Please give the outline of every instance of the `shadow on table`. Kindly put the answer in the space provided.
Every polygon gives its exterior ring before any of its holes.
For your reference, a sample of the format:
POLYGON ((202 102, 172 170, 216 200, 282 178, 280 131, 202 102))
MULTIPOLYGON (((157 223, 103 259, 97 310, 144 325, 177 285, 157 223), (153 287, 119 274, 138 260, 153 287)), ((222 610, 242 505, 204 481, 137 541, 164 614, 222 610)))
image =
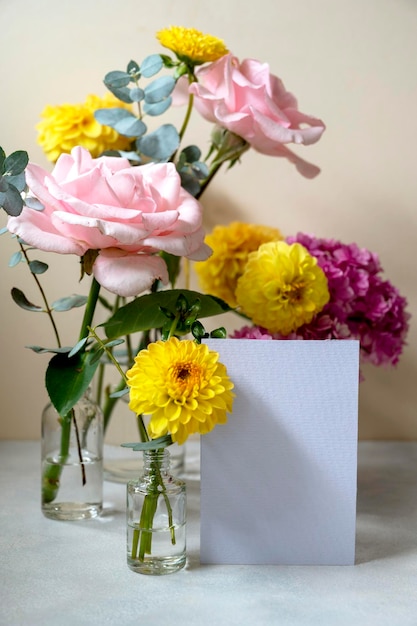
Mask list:
POLYGON ((417 491, 416 472, 417 466, 416 447, 398 444, 401 448, 401 453, 393 461, 388 446, 386 450, 385 463, 383 453, 376 463, 358 468, 357 522, 356 543, 356 565, 376 560, 385 559, 416 550, 417 502, 417 491))

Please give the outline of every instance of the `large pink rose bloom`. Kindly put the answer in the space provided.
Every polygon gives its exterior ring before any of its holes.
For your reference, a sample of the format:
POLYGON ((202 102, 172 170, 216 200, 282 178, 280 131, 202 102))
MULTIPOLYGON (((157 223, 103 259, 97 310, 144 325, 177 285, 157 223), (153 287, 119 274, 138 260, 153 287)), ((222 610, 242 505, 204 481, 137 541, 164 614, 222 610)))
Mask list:
POLYGON ((172 163, 131 166, 126 159, 114 157, 101 157, 94 160, 87 150, 77 146, 70 154, 61 154, 51 174, 35 164, 29 164, 26 171, 27 184, 32 194, 40 200, 45 208, 39 211, 25 207, 19 217, 9 217, 8 230, 18 235, 27 243, 41 250, 82 256, 89 250, 99 251, 93 266, 93 273, 98 282, 109 291, 122 296, 135 296, 149 288, 155 279, 160 279, 165 285, 168 281, 167 264, 155 253, 162 251, 196 260, 205 260, 210 254, 210 249, 204 242, 204 232, 202 228, 202 205, 181 187, 180 177, 172 163))
POLYGON ((269 65, 252 59, 245 59, 241 64, 234 55, 228 54, 211 64, 198 69, 196 74, 199 81, 190 85, 189 90, 195 97, 195 106, 204 118, 223 127, 245 139, 255 150, 267 155, 284 157, 294 163, 300 173, 307 178, 312 178, 320 172, 319 168, 303 160, 288 149, 285 145, 291 143, 309 145, 318 141, 325 129, 324 123, 317 118, 301 113, 298 109, 297 101, 291 93, 287 92, 281 80, 269 72, 269 65))

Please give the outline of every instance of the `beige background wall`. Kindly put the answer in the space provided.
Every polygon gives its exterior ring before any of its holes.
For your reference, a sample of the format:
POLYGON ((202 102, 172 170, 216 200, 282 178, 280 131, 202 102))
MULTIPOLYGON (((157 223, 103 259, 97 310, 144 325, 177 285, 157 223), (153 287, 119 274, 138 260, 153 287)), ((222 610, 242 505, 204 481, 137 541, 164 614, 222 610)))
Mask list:
MULTIPOLYGON (((368 368, 360 392, 360 437, 365 438, 417 439, 417 379, 416 328, 417 310, 415 255, 417 244, 417 179, 416 172, 417 104, 417 3, 411 0, 259 0, 250 3, 239 0, 158 0, 150 4, 131 0, 108 2, 95 0, 0 0, 1 144, 7 153, 19 148, 28 150, 32 161, 48 165, 37 143, 34 127, 45 104, 83 101, 88 92, 103 94, 102 78, 108 70, 123 69, 131 58, 139 61, 149 53, 162 51, 153 36, 156 31, 171 24, 195 27, 224 39, 229 48, 240 58, 252 57, 269 62, 272 70, 298 98, 301 111, 323 118, 328 128, 319 145, 298 149, 299 154, 321 166, 322 174, 313 181, 304 180, 288 162, 251 153, 244 156, 242 164, 229 172, 220 174, 204 198, 207 228, 236 219, 278 226, 287 235, 301 230, 362 245, 379 254, 387 276, 408 298, 412 321, 409 344, 397 369, 388 370, 368 368)), ((39 438, 40 412, 46 400, 43 381, 47 359, 23 348, 29 344, 53 345, 53 338, 46 318, 20 310, 8 296, 12 285, 22 288, 30 299, 39 299, 23 265, 10 270, 6 264, 15 247, 7 234, 0 239, 1 314, 0 438, 39 438)), ((50 300, 87 289, 78 283, 78 263, 75 257, 48 257, 54 267, 44 278, 50 300)), ((79 312, 58 317, 66 343, 74 343, 80 322, 79 312)), ((189 139, 203 147, 207 139, 208 124, 195 117, 189 139)))

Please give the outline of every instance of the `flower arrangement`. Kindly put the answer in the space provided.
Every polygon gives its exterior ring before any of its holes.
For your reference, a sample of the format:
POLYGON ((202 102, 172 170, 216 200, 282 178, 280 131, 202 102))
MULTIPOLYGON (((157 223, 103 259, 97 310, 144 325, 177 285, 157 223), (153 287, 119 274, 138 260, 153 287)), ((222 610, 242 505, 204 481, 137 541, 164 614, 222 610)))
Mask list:
MULTIPOLYGON (((182 268, 187 278, 190 261, 203 262, 212 252, 204 239, 202 194, 222 166, 233 167, 250 147, 261 153, 289 159, 305 177, 314 177, 319 170, 287 149, 290 143, 309 145, 318 141, 325 128, 320 120, 300 113, 295 97, 286 91, 281 80, 270 73, 268 65, 248 58, 240 63, 220 39, 193 29, 174 26, 157 32, 157 40, 174 55, 155 53, 138 62, 131 60, 124 71, 114 69, 103 78, 108 92, 103 98, 90 93, 83 104, 46 105, 37 128, 39 142, 53 167, 51 172, 29 161, 26 151, 0 152, 0 204, 8 215, 6 230, 16 238, 19 247, 9 264, 26 263, 40 291, 42 304, 33 304, 18 287, 12 290, 13 301, 26 310, 48 314, 57 344, 52 347, 30 346, 35 352, 51 354, 45 378, 49 399, 60 417, 61 440, 54 464, 47 464, 42 477, 44 504, 57 499, 62 472, 70 453, 71 431, 76 429, 79 463, 84 464, 82 440, 75 415, 75 407, 102 367, 104 357, 114 364, 121 377, 116 392, 99 395, 106 427, 119 397, 130 391, 130 408, 136 415, 141 442, 126 445, 135 449, 162 449, 175 441, 181 444, 193 433, 204 434, 225 421, 232 408, 233 385, 217 355, 200 342, 208 334, 200 320, 232 310, 224 299, 210 294, 175 287, 182 268), (74 255, 81 261, 81 279, 90 281, 89 296, 71 295, 50 303, 40 280, 49 265, 33 257, 37 251, 74 255), (213 124, 208 152, 204 158, 199 147, 184 142, 193 109, 213 124), (84 310, 79 334, 70 347, 62 345, 55 313, 78 307, 84 310), (158 117, 169 111, 173 102, 185 105, 183 121, 178 130, 173 123, 155 124, 158 117), (118 361, 116 347, 123 343, 126 356, 124 369, 118 361), (105 309, 105 320, 98 319, 99 304, 105 309)), ((158 497, 145 497, 142 513, 148 532, 152 527, 158 497)), ((141 548, 130 553, 143 559, 152 547, 146 531, 141 540, 135 530, 132 542, 141 548)), ((280 236, 276 229, 265 229, 251 236, 259 242, 268 235, 271 241, 280 236)), ((154 478, 160 475, 161 467, 157 457, 151 467, 154 478)), ((211 332, 211 336, 227 336, 222 327, 211 332)))
MULTIPOLYGON (((251 324, 232 336, 255 338, 361 338, 362 348, 372 362, 397 361, 408 328, 405 301, 391 285, 379 277, 381 269, 376 256, 349 246, 303 235, 285 239, 277 228, 237 223, 218 227, 205 239, 201 196, 222 166, 233 167, 249 148, 263 154, 287 159, 304 177, 313 178, 320 170, 290 150, 288 144, 311 145, 319 140, 326 127, 322 121, 299 111, 297 100, 265 63, 252 59, 238 60, 219 39, 191 28, 171 27, 157 32, 157 40, 173 54, 155 53, 138 62, 131 60, 125 70, 110 71, 103 79, 109 93, 104 98, 89 94, 84 104, 47 105, 38 126, 38 140, 54 167, 50 172, 29 161, 25 151, 17 151, 8 156, 0 149, 0 204, 9 216, 5 230, 16 237, 19 248, 9 265, 25 262, 41 292, 42 304, 32 304, 20 289, 12 289, 13 301, 26 310, 48 314, 57 344, 53 347, 31 346, 35 352, 52 353, 45 379, 48 394, 63 422, 58 474, 42 476, 50 498, 57 497, 60 472, 68 455, 69 431, 74 421, 74 407, 93 380, 104 356, 114 364, 121 377, 118 389, 102 401, 106 427, 119 396, 130 393, 129 407, 136 414, 141 442, 126 445, 135 449, 162 449, 175 441, 181 444, 193 433, 205 434, 225 421, 233 401, 233 385, 217 355, 200 342, 207 334, 201 320, 232 310, 251 324), (81 264, 81 279, 90 281, 89 296, 72 295, 50 304, 39 279, 49 266, 32 257, 36 250, 77 256, 81 264), (54 313, 76 307, 84 307, 79 335, 71 346, 62 346, 54 313), (196 145, 185 142, 190 118, 194 110, 212 124, 209 148, 205 157, 196 145), (186 276, 192 260, 202 285, 202 292, 175 288, 182 269, 186 276), (155 124, 175 104, 184 104, 184 117, 179 129, 171 123, 155 124), (127 369, 121 366, 114 348, 123 343, 127 358, 127 369), (97 323, 98 302, 105 308, 106 318, 97 323), (147 427, 142 416, 150 418, 147 427)), ((133 534, 132 559, 141 558, 152 549, 149 536, 159 495, 152 494, 144 501, 145 535, 133 534)), ((151 467, 158 484, 161 467, 157 458, 151 467)), ((224 328, 213 330, 212 336, 227 336, 224 328)))

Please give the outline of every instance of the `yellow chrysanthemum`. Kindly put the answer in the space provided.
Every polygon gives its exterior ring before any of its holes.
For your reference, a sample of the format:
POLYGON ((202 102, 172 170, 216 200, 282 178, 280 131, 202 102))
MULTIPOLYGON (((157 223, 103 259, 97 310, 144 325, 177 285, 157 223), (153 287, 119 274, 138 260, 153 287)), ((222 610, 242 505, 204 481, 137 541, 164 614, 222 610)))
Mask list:
POLYGON ((203 344, 197 344, 191 340, 181 340, 173 337, 166 341, 159 341, 149 344, 148 348, 139 352, 132 367, 126 374, 130 391, 129 408, 137 414, 152 415, 147 429, 152 439, 170 433, 173 440, 181 444, 193 433, 205 434, 213 429, 217 424, 227 423, 226 412, 231 412, 234 394, 231 390, 234 386, 227 374, 225 366, 218 361, 219 355, 203 344))
POLYGON ((205 292, 223 299, 232 307, 237 307, 235 292, 238 278, 242 275, 250 253, 256 251, 261 244, 282 239, 282 234, 278 229, 252 224, 234 222, 226 226, 216 226, 211 234, 207 235, 205 241, 213 250, 212 256, 207 261, 195 263, 195 269, 202 288, 205 292))
POLYGON ((176 26, 173 26, 160 30, 156 35, 160 43, 165 47, 173 51, 181 61, 190 61, 195 65, 215 61, 228 53, 228 50, 222 40, 208 34, 205 34, 193 28, 188 28, 176 26))
POLYGON ((312 320, 315 315, 323 308, 330 298, 326 276, 317 264, 317 260, 300 243, 289 244, 282 241, 262 244, 256 252, 250 255, 244 272, 238 281, 236 292, 236 298, 244 313, 249 316, 255 325, 261 326, 271 332, 276 332, 286 335, 312 320))
POLYGON ((37 124, 38 136, 37 141, 44 151, 48 159, 54 163, 62 153, 70 153, 75 146, 81 146, 87 149, 91 154, 95 158, 101 155, 103 151, 111 149, 116 150, 123 150, 128 148, 131 140, 121 135, 108 126, 103 126, 94 119, 94 112, 98 109, 116 107, 130 109, 129 105, 120 101, 110 93, 101 98, 92 94, 88 95, 85 103, 71 104, 67 103, 55 106, 47 105, 41 113, 42 120, 37 124))

